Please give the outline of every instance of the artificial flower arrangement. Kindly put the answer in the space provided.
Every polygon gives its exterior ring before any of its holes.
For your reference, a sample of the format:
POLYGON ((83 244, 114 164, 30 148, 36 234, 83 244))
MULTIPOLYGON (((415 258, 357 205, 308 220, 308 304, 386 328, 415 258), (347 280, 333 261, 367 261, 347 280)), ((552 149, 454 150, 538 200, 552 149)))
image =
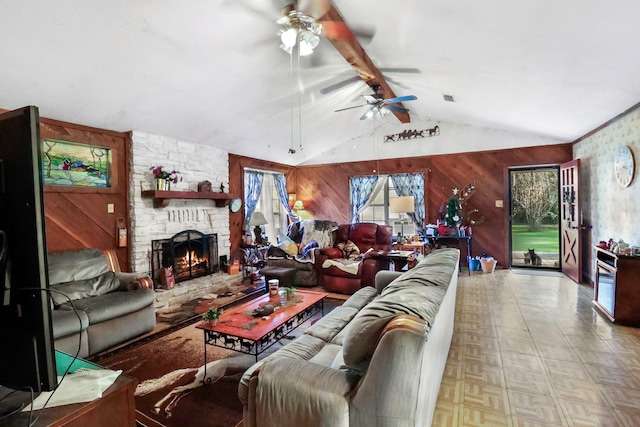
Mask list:
POLYGON ((151 166, 150 169, 153 174, 155 179, 163 179, 176 183, 182 179, 178 177, 179 171, 173 170, 170 172, 165 171, 162 166, 151 166))

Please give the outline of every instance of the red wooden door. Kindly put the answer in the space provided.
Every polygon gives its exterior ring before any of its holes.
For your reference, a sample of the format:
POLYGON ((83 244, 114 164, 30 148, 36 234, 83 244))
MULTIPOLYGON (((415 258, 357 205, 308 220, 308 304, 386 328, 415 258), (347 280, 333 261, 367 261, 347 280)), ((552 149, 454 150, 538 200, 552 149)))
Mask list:
POLYGON ((562 272, 568 276, 576 282, 580 284, 582 278, 581 229, 580 194, 579 187, 580 165, 579 158, 561 165, 561 225, 560 229, 561 233, 561 248, 562 272))

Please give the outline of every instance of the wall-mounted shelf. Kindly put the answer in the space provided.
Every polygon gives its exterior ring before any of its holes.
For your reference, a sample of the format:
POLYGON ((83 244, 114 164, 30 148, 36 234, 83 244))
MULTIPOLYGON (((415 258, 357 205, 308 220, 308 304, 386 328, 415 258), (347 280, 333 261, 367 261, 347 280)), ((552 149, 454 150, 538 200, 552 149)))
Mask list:
POLYGON ((155 209, 156 208, 166 207, 172 199, 199 199, 214 200, 217 207, 223 207, 228 206, 232 198, 229 193, 215 192, 176 191, 145 190, 147 191, 142 191, 142 198, 152 198, 155 209))

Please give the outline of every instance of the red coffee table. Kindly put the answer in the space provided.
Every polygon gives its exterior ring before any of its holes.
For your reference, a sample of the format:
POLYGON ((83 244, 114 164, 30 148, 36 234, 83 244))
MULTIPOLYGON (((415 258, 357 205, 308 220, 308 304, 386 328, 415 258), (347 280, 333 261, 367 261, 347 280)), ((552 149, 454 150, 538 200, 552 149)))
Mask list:
POLYGON ((324 299, 329 293, 301 290, 296 289, 294 298, 281 306, 277 306, 276 311, 265 318, 261 317, 253 317, 250 313, 265 303, 270 302, 267 294, 237 306, 222 313, 216 325, 210 325, 208 321, 200 323, 195 327, 204 331, 205 367, 207 362, 207 346, 211 345, 240 352, 246 354, 255 355, 257 362, 258 356, 314 315, 319 312, 323 313, 324 305, 324 299))

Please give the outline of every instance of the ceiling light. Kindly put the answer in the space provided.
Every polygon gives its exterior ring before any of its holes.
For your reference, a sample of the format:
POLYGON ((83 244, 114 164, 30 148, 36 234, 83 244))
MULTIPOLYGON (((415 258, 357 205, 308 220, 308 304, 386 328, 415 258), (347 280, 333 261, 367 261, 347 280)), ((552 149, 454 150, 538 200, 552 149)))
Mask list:
POLYGON ((455 102, 454 97, 451 95, 444 94, 443 97, 445 101, 450 102, 455 102))
POLYGON ((319 43, 319 37, 322 31, 322 25, 313 18, 297 10, 291 10, 287 14, 276 21, 284 27, 279 33, 282 44, 280 46, 281 49, 290 54, 292 53, 297 41, 299 49, 299 56, 305 56, 310 55, 319 43))

